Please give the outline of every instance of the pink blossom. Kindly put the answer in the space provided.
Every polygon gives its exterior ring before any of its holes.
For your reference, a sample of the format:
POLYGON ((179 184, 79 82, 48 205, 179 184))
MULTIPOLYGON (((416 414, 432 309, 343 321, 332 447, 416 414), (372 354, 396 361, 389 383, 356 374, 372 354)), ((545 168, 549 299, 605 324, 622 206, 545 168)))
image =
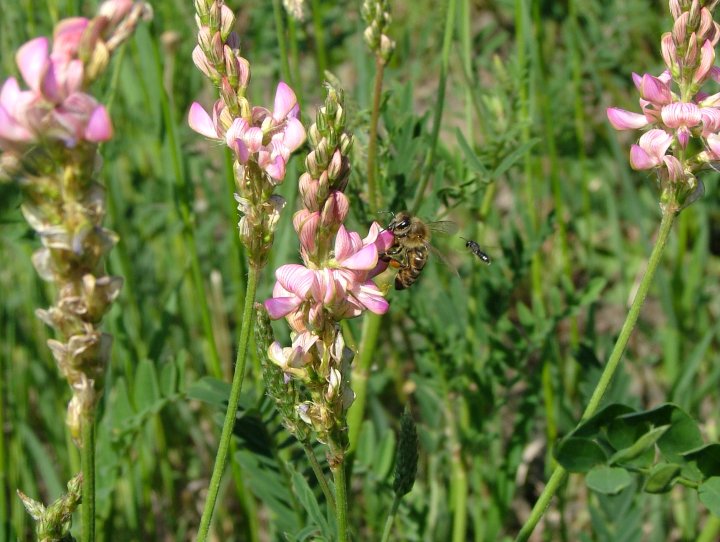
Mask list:
POLYGON ((265 301, 265 307, 273 319, 291 315, 290 322, 302 322, 298 313, 308 310, 310 323, 321 317, 322 309, 327 310, 336 320, 358 316, 365 310, 380 314, 387 312, 388 304, 383 295, 371 279, 386 267, 387 263, 379 261, 378 255, 392 244, 392 233, 381 229, 375 222, 364 240, 355 232, 349 232, 341 224, 335 239, 334 256, 322 269, 311 269, 303 265, 293 264, 281 266, 276 272, 277 281, 273 291, 273 297, 265 301))
POLYGON ((665 125, 669 128, 676 130, 678 140, 682 148, 686 147, 691 134, 690 129, 700 124, 702 120, 700 109, 695 103, 676 102, 662 107, 661 117, 665 125))
POLYGON ((231 119, 226 130, 226 118, 227 112, 221 99, 214 104, 212 117, 196 102, 192 103, 188 116, 188 123, 192 129, 208 138, 222 140, 233 150, 239 162, 244 164, 253 160, 275 181, 282 181, 285 175, 286 165, 291 155, 304 141, 306 136, 304 128, 298 118, 299 108, 295 94, 289 86, 281 82, 278 86, 275 98, 275 105, 273 113, 262 107, 254 107, 250 119, 240 118, 231 119))
POLYGON ((631 149, 630 158, 631 166, 635 169, 639 170, 650 169, 661 165, 666 152, 672 142, 673 138, 671 134, 659 129, 653 129, 644 134, 640 139, 637 145, 633 145, 631 149))
POLYGON ((645 115, 640 114, 627 111, 619 108, 612 107, 607 109, 607 117, 613 127, 618 130, 626 130, 643 128, 648 125, 648 120, 645 115))
POLYGON ((7 79, 0 90, 0 148, 6 149, 14 144, 31 142, 35 138, 33 130, 28 118, 27 111, 37 99, 36 94, 31 91, 21 91, 16 79, 11 77, 7 79))

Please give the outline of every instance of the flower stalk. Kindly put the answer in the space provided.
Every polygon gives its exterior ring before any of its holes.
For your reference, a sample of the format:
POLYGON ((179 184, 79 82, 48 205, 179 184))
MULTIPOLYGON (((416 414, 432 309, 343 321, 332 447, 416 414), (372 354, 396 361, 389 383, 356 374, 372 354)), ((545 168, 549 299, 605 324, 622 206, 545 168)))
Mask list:
POLYGON ((293 90, 282 81, 277 86, 273 110, 251 105, 245 95, 250 79, 250 64, 240 53, 240 37, 234 32, 235 16, 222 0, 196 0, 197 44, 192 55, 195 65, 216 87, 219 94, 210 114, 197 102, 192 104, 188 117, 189 127, 210 139, 223 142, 233 153, 233 174, 237 191, 235 196, 241 216, 239 223, 239 237, 246 250, 249 267, 237 355, 229 401, 197 538, 201 542, 207 538, 227 457, 244 376, 250 333, 253 326, 253 307, 259 274, 266 264, 281 210, 286 202, 273 191, 284 180, 289 155, 305 141, 305 131, 299 120, 299 106, 293 90))
POLYGON ((363 5, 362 12, 363 17, 368 25, 364 33, 365 42, 375 56, 375 72, 372 108, 368 146, 368 169, 367 173, 368 191, 368 198, 371 211, 376 212, 380 209, 381 205, 376 179, 377 175, 376 167, 378 139, 378 127, 384 70, 395 48, 395 42, 389 38, 386 32, 391 20, 388 0, 366 0, 363 5))
POLYGON ((349 201, 344 192, 350 176, 348 153, 353 139, 345 130, 345 113, 342 92, 328 84, 326 99, 308 133, 312 150, 305 159, 306 171, 299 180, 299 190, 303 206, 292 219, 299 238, 303 265, 294 264, 284 265, 276 270, 277 281, 271 298, 263 303, 271 319, 285 317, 292 330, 292 345, 284 348, 276 341, 270 345, 266 356, 277 367, 267 367, 264 371, 269 393, 275 400, 289 430, 302 440, 311 433, 327 447, 327 459, 335 481, 335 506, 339 540, 347 540, 347 498, 345 474, 345 460, 348 447, 347 412, 355 397, 350 385, 350 367, 355 354, 345 343, 340 322, 360 315, 367 310, 380 315, 388 309, 388 303, 372 279, 388 266, 378 258, 393 242, 393 234, 374 223, 363 240, 358 233, 347 231, 344 223, 349 211, 349 201))
MULTIPOLYGON (((595 414, 619 365, 660 261, 677 214, 703 194, 703 186, 696 174, 716 166, 720 159, 720 94, 708 95, 700 90, 708 80, 720 81, 720 69, 714 66, 715 47, 720 39, 720 25, 714 21, 712 13, 717 4, 717 0, 670 0, 669 5, 674 21, 673 29, 661 37, 661 51, 667 69, 658 76, 633 74, 633 80, 640 95, 641 114, 613 107, 607 110, 608 120, 617 130, 648 129, 630 149, 630 163, 634 170, 653 170, 658 180, 662 218, 658 235, 643 276, 615 345, 579 423, 595 414)), ((566 478, 567 470, 557 465, 516 540, 527 541, 555 494, 566 478)))
POLYGON ((94 538, 94 458, 95 450, 94 431, 95 409, 103 393, 105 370, 109 362, 112 336, 101 331, 101 320, 121 291, 122 278, 105 274, 105 257, 118 240, 117 235, 102 226, 106 210, 105 187, 97 181, 100 165, 99 144, 112 138, 113 129, 107 109, 85 90, 107 69, 111 55, 129 38, 140 21, 151 16, 149 5, 128 0, 109 0, 101 5, 93 19, 78 17, 61 20, 55 28, 52 42, 47 37, 38 37, 21 46, 15 55, 19 70, 28 88, 24 90, 15 78, 8 78, 3 84, 0 93, 0 179, 17 182, 24 196, 22 211, 28 223, 39 235, 43 247, 33 254, 33 263, 41 278, 56 285, 57 296, 52 307, 36 311, 38 317, 57 332, 58 339, 49 339, 48 343, 60 372, 68 382, 73 394, 67 408, 66 421, 72 438, 81 450, 83 475, 72 483, 82 483, 82 540, 91 542, 94 538))

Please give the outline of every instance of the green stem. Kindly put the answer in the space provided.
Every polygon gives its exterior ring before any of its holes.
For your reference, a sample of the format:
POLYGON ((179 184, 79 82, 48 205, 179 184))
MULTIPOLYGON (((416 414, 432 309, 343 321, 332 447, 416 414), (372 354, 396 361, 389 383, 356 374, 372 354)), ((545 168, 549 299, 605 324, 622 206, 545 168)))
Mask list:
POLYGON ((386 520, 382 536, 381 542, 387 542, 390 540, 390 536, 392 529, 392 527, 401 499, 396 493, 394 499, 386 520))
POLYGON ((245 301, 238 349, 230 396, 212 475, 197 537, 197 542, 204 542, 207 537, 229 449, 244 376, 247 352, 253 316, 253 307, 259 271, 256 267, 250 266, 246 288, 245 301))
POLYGON ((713 542, 717 540, 720 532, 720 518, 710 515, 708 518, 702 531, 697 539, 697 542, 713 542))
POLYGON ((365 316, 359 351, 359 359, 352 376, 353 386, 356 396, 354 401, 348 412, 348 426, 349 444, 348 453, 351 454, 356 448, 360 430, 363 422, 366 401, 368 376, 370 367, 374 358, 375 349, 383 316, 370 313, 365 316))
POLYGON ((82 441, 81 456, 81 470, 83 475, 82 488, 82 496, 81 517, 82 531, 81 542, 94 542, 95 538, 95 426, 94 411, 83 415, 81 422, 82 441))
POLYGON ((332 510, 335 511, 336 507, 335 499, 333 495, 325 475, 319 463, 312 447, 308 441, 302 441, 302 444, 315 475, 320 485, 327 502, 332 510))
POLYGON ((382 86, 384 70, 384 63, 380 56, 376 56, 376 70, 374 84, 373 99, 369 138, 367 164, 368 168, 367 173, 368 199, 371 212, 375 213, 380 209, 381 204, 376 184, 376 167, 377 145, 377 137, 380 105, 382 92, 382 86))
POLYGON ((424 194, 428 186, 430 178, 434 170, 433 166, 435 161, 438 140, 444 106, 447 76, 449 61, 450 49, 452 42, 455 14, 456 0, 448 0, 448 4, 444 32, 439 81, 433 123, 433 129, 429 149, 423 169, 421 178, 411 209, 411 214, 417 214, 422 203, 424 194))
POLYGON ((325 47, 323 19, 320 0, 312 0, 311 5, 314 32, 315 34, 315 44, 317 64, 318 73, 318 77, 321 82, 325 79, 325 71, 327 68, 327 63, 325 47))
MULTIPOLYGON (((617 369, 623 353, 638 318, 667 242, 676 215, 674 211, 676 207, 672 201, 665 205, 667 210, 663 215, 659 230, 657 239, 651 253, 648 264, 612 352, 579 423, 583 422, 596 412, 605 393, 610 384, 617 369)), ((530 515, 517 536, 516 542, 523 542, 528 540, 534 529, 548 507, 552 498, 565 479, 567 472, 562 466, 556 466, 546 486, 532 510, 530 515)))
POLYGON ((337 538, 338 542, 347 542, 347 494, 346 487, 345 466, 344 461, 340 461, 338 464, 332 467, 335 484, 336 498, 337 538))
POLYGON ((295 88, 294 81, 292 81, 291 76, 285 36, 285 31, 283 21, 283 9, 280 4, 280 0, 273 0, 273 8, 278 45, 281 63, 281 73, 284 80, 293 88, 295 88))

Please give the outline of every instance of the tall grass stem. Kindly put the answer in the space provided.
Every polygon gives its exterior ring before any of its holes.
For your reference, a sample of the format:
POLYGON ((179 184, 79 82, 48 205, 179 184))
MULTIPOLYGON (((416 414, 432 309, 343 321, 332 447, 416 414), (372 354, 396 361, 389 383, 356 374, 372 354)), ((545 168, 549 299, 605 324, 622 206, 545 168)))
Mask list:
POLYGON ((456 0, 448 0, 446 18, 443 39, 440 73, 433 122, 433 129, 428 151, 421 175, 421 179, 411 207, 411 214, 417 214, 423 201, 425 191, 428 187, 431 176, 434 170, 432 166, 435 160, 444 107, 449 59, 455 19, 456 0))
POLYGON ((259 271, 255 266, 250 266, 247 281, 243 314, 238 348, 230 396, 211 479, 198 533, 196 540, 202 542, 206 540, 212 518, 229 449, 244 377, 247 353, 253 317, 253 307, 259 271))
POLYGON ((375 213, 381 208, 380 195, 377 189, 376 170, 377 147, 379 114, 382 92, 382 88, 384 69, 384 63, 381 57, 377 55, 375 64, 376 68, 374 83, 373 98, 368 147, 367 175, 368 197, 371 212, 375 213))
MULTIPOLYGON (((624 351, 638 318, 667 242, 676 215, 673 210, 668 210, 663 213, 658 235, 643 276, 617 340, 589 402, 581 418, 581 423, 593 415, 597 410, 604 395, 607 390, 618 367, 624 351)), ((515 542, 523 542, 528 540, 534 529, 548 507, 552 498, 566 478, 567 472, 562 466, 556 466, 547 484, 533 508, 529 517, 521 529, 515 542)), ((665 209, 672 209, 674 205, 668 204, 665 209)))
POLYGON ((95 538, 95 453, 96 449, 95 442, 95 418, 94 411, 84 414, 81 423, 82 442, 81 455, 81 469, 83 476, 82 484, 81 531, 81 542, 94 542, 95 538))

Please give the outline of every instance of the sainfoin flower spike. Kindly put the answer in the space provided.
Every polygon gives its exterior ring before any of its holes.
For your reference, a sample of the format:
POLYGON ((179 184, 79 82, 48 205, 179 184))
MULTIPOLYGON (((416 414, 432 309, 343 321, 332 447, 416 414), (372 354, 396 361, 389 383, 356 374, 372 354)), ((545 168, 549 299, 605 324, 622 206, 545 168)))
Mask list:
POLYGON ((608 119, 613 127, 619 130, 647 129, 630 150, 630 164, 634 169, 655 171, 661 188, 661 206, 671 206, 675 213, 703 194, 703 186, 696 174, 717 165, 720 160, 717 143, 720 130, 720 94, 709 95, 701 90, 708 81, 720 82, 720 70, 714 66, 715 47, 720 39, 720 26, 711 17, 717 3, 700 0, 686 1, 670 0, 671 12, 675 21, 672 32, 662 35, 661 47, 666 70, 657 76, 633 74, 633 80, 640 95, 641 114, 614 107, 607 109, 608 119))
POLYGON ((235 160, 234 172, 237 190, 238 209, 241 215, 239 226, 241 240, 248 250, 251 265, 259 269, 264 266, 284 201, 280 196, 273 194, 274 187, 283 182, 290 155, 304 143, 306 136, 304 128, 299 119, 300 109, 295 93, 286 83, 280 82, 276 88, 273 109, 251 106, 244 94, 251 77, 250 63, 240 55, 238 35, 231 31, 235 19, 231 10, 220 1, 196 0, 198 32, 198 44, 193 52, 193 62, 217 86, 219 98, 208 113, 197 101, 191 105, 188 115, 188 124, 193 130, 210 139, 220 141, 232 150, 235 160))

